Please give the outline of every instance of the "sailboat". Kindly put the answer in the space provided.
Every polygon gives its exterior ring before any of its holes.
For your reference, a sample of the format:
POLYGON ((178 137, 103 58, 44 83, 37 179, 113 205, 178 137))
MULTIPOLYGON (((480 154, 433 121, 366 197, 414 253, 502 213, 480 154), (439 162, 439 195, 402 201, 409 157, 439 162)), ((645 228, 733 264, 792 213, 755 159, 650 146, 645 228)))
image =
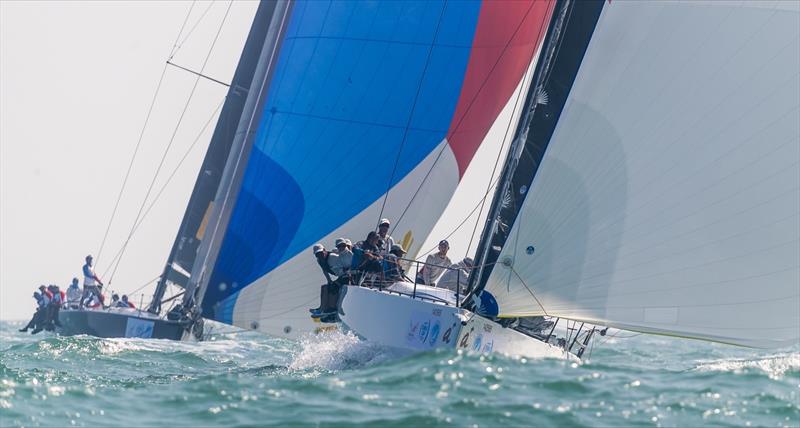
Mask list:
POLYGON ((169 284, 184 289, 188 286, 188 274, 194 262, 208 219, 208 213, 216 195, 234 140, 238 122, 242 116, 245 105, 262 52, 273 15, 275 3, 264 2, 257 10, 216 125, 176 238, 168 257, 163 273, 159 278, 152 299, 147 307, 136 310, 111 308, 104 310, 60 310, 59 315, 60 326, 55 327, 58 334, 65 335, 87 334, 100 337, 131 337, 179 340, 188 338, 203 339, 203 319, 197 316, 192 296, 185 296, 185 291, 168 298, 164 298, 169 284))
POLYGON ((343 327, 368 340, 411 352, 444 347, 579 359, 595 334, 608 327, 751 346, 784 346, 800 337, 798 221, 798 7, 790 3, 761 4, 564 1, 367 2, 285 1, 261 2, 202 168, 149 310, 164 322, 162 301, 168 283, 184 288, 179 312, 183 338, 202 337, 205 318, 287 339, 339 327, 309 316, 308 309, 317 306, 323 278, 311 247, 343 237, 361 239, 384 218, 392 219, 392 231, 413 261, 468 173, 492 183, 491 171, 469 167, 481 147, 501 160, 501 170, 465 290, 453 294, 411 282, 385 288, 354 285, 344 288, 339 314, 343 327), (551 322, 535 332, 522 327, 539 316, 551 322), (511 129, 510 143, 490 135, 491 128, 511 129), (566 336, 558 338, 557 326, 566 327, 566 336))
POLYGON ((342 322, 368 340, 404 350, 447 348, 503 352, 518 355, 580 357, 598 326, 753 347, 775 348, 796 344, 800 335, 800 45, 800 6, 795 2, 587 2, 559 1, 554 9, 528 97, 526 116, 520 123, 483 233, 467 297, 451 304, 363 287, 349 287, 342 303, 342 322), (547 317, 570 325, 571 340, 558 340, 550 332, 532 336, 512 324, 529 317, 547 317))

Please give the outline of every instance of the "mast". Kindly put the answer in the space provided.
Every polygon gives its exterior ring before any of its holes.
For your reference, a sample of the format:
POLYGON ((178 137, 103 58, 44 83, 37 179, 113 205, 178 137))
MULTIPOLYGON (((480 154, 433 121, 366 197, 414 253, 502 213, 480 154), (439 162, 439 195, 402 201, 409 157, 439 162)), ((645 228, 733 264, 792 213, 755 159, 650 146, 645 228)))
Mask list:
POLYGON ((176 237, 153 295, 148 311, 154 313, 159 313, 168 282, 184 288, 189 284, 189 274, 196 258, 200 244, 204 239, 209 216, 235 136, 236 129, 243 112, 248 92, 252 82, 276 3, 271 1, 260 2, 255 15, 238 64, 202 165, 198 174, 195 185, 176 237))
POLYGON ((256 119, 261 113, 266 99, 265 94, 274 71, 280 43, 286 30, 286 23, 293 4, 287 0, 272 3, 272 12, 253 77, 235 133, 220 184, 211 207, 206 228, 209 235, 200 244, 197 255, 191 270, 191 275, 183 299, 184 306, 193 307, 195 320, 201 316, 198 303, 202 301, 210 277, 207 273, 216 261, 239 191, 248 160, 254 141, 258 123, 256 119))
MULTIPOLYGON (((536 144, 528 138, 532 121, 547 79, 553 59, 558 49, 564 23, 573 5, 572 0, 559 0, 555 12, 552 16, 547 35, 543 43, 542 53, 534 71, 533 81, 526 96, 524 115, 515 132, 515 137, 508 152, 501 175, 501 184, 497 188, 476 251, 475 262, 479 269, 476 275, 470 275, 469 292, 463 301, 465 305, 470 305, 471 298, 482 290, 495 262, 496 262, 511 226, 505 223, 500 213, 511 206, 516 198, 520 199, 519 206, 524 199, 525 193, 510 192, 521 159, 525 151, 536 144), (498 237, 498 232, 502 232, 498 237)), ((545 147, 535 147, 540 153, 530 173, 532 177, 544 152, 545 147)))

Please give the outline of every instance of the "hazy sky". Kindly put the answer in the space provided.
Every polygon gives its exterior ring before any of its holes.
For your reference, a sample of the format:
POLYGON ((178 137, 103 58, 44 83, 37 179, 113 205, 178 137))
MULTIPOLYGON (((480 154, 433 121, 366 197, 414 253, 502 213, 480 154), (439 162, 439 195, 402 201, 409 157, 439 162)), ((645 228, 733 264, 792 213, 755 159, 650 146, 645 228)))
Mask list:
MULTIPOLYGON (((13 2, 0 0, 0 319, 28 318, 34 306, 31 294, 40 283, 66 285, 73 276, 79 276, 85 254, 97 254, 130 159, 165 62, 192 2, 13 2)), ((159 274, 170 249, 213 128, 213 121, 131 242, 110 288, 124 292, 132 290, 159 274)), ((102 274, 126 237, 196 78, 180 69, 169 68, 123 198, 97 269, 102 274)), ((159 189, 223 98, 227 88, 209 81, 201 81, 175 138, 155 188, 159 189)), ((235 2, 231 9, 204 73, 229 82, 257 5, 253 2, 235 2)), ((228 2, 198 2, 194 7, 183 35, 199 22, 172 61, 199 70, 227 8, 228 2)))
MULTIPOLYGON (((64 286, 79 273, 86 254, 94 254, 101 277, 109 281, 109 264, 125 240, 196 79, 192 74, 169 67, 104 250, 98 255, 100 245, 165 62, 191 6, 192 2, 17 2, 0 0, 0 319, 21 319, 29 317, 35 307, 31 294, 39 284, 53 283, 64 286)), ((128 294, 160 274, 172 244, 215 123, 213 120, 127 247, 110 289, 128 294)), ((481 146, 448 209, 423 248, 435 247, 437 241, 453 230, 481 199, 512 109, 508 106, 486 138, 495 142, 481 146)), ((167 157, 150 200, 166 180, 223 99, 226 87, 201 79, 167 157)), ((229 2, 195 2, 172 62, 199 70, 226 12, 229 2)), ((204 73, 222 81, 230 81, 258 3, 239 1, 233 3, 204 73)), ((464 257, 475 217, 450 239, 452 260, 464 257)), ((152 292, 151 285, 142 291, 146 296, 152 292)))

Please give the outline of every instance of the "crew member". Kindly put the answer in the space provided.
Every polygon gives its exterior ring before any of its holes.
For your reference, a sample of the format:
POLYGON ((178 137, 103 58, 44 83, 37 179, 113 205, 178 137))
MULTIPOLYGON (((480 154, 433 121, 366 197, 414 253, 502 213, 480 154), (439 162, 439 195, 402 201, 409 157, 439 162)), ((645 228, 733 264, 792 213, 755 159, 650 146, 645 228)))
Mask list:
POLYGON ((33 293, 33 297, 36 301, 37 306, 34 315, 26 326, 18 330, 21 332, 27 332, 27 330, 31 328, 33 329, 32 334, 36 334, 42 330, 45 315, 46 307, 44 301, 40 292, 37 291, 33 293))
POLYGON ((386 281, 390 283, 398 281, 403 281, 405 274, 404 270, 400 263, 400 259, 404 257, 406 253, 405 249, 401 245, 395 244, 392 246, 389 254, 385 256, 386 264, 387 265, 385 275, 386 281))
POLYGON ((134 304, 133 303, 129 301, 129 299, 127 295, 123 295, 121 299, 120 304, 122 307, 134 309, 136 308, 134 304))
POLYGON ((390 223, 389 219, 384 218, 380 220, 377 233, 379 237, 383 242, 382 250, 382 254, 386 255, 390 252, 393 245, 395 245, 395 241, 388 233, 390 227, 390 223))
POLYGON ((451 260, 446 256, 449 249, 449 244, 447 240, 443 240, 439 242, 437 253, 428 255, 423 267, 419 272, 417 278, 417 283, 435 286, 441 274, 452 264, 451 260))
MULTIPOLYGON (((331 262, 338 258, 338 254, 329 252, 325 249, 323 245, 318 243, 313 246, 312 250, 318 264, 322 270, 327 282, 321 286, 320 293, 320 305, 316 308, 309 310, 314 318, 327 319, 335 316, 338 299, 337 286, 331 276, 336 274, 331 267, 331 262)), ((333 263, 337 265, 338 261, 333 263)))
POLYGON ((100 289, 104 284, 96 274, 92 265, 93 259, 92 255, 87 255, 85 259, 86 263, 83 265, 84 285, 84 290, 82 300, 86 299, 87 295, 94 294, 98 297, 98 301, 102 301, 100 289))
POLYGON ((79 286, 79 282, 78 278, 73 278, 71 283, 67 290, 66 294, 66 298, 67 308, 72 309, 76 309, 80 307, 80 303, 82 295, 82 291, 79 286))

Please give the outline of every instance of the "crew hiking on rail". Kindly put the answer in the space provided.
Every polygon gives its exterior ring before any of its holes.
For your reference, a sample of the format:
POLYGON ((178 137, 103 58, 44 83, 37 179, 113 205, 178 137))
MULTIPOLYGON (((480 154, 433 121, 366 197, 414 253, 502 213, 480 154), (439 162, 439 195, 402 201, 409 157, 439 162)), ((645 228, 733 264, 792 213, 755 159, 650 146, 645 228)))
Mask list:
POLYGON ((18 331, 23 332, 30 330, 33 335, 43 331, 53 331, 56 326, 61 327, 58 316, 61 309, 77 310, 88 309, 105 309, 110 307, 128 309, 136 309, 135 305, 129 300, 127 295, 123 295, 121 300, 117 294, 113 295, 111 305, 105 306, 105 299, 102 293, 103 283, 95 272, 92 263, 93 259, 92 255, 87 255, 82 269, 84 277, 84 286, 81 290, 78 278, 73 278, 65 293, 57 285, 41 286, 32 294, 36 302, 36 309, 30 321, 18 331))
POLYGON ((339 238, 335 240, 335 249, 328 251, 322 243, 317 243, 312 247, 312 251, 325 279, 325 283, 320 288, 320 306, 309 309, 312 317, 324 323, 338 322, 338 310, 342 287, 348 285, 389 286, 397 282, 408 281, 451 289, 465 289, 473 263, 471 258, 467 258, 454 265, 448 257, 449 243, 445 239, 439 242, 437 253, 429 255, 414 281, 407 276, 402 262, 407 252, 400 244, 396 244, 394 240, 388 233, 391 223, 385 218, 380 220, 377 231, 370 231, 364 240, 357 242, 354 247, 348 238, 339 238))

